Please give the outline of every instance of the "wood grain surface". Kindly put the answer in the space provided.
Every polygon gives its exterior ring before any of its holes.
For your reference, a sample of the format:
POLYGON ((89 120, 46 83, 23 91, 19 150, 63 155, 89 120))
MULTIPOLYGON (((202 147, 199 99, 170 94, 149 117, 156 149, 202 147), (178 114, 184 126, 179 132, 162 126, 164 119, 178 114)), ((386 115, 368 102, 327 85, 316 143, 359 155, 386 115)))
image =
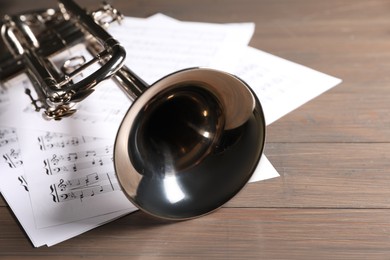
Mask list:
MULTIPOLYGON (((52 247, 34 248, 3 199, 0 198, 0 259, 390 259, 390 69, 390 0, 312 0, 223 0, 212 1, 200 0, 137 0, 133 1, 113 0, 111 2, 127 16, 145 17, 160 12, 178 19, 211 22, 256 22, 256 31, 250 45, 254 47, 342 79, 341 84, 297 109, 269 126, 265 153, 281 176, 270 180, 249 184, 236 197, 215 213, 195 220, 180 222, 168 222, 156 219, 139 212, 127 216, 52 247)), ((38 0, 26 2, 21 0, 8 1, 0 0, 0 15, 37 7, 54 7, 55 1, 38 0)), ((79 0, 80 4, 88 8, 96 8, 96 0, 79 0)))

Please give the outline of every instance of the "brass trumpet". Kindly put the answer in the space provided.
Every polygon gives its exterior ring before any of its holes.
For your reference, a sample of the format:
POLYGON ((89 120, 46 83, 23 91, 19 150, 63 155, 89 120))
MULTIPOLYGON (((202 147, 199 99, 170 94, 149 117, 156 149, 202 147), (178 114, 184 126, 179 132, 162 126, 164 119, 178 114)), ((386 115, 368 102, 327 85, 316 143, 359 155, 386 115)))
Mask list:
POLYGON ((26 73, 33 84, 41 105, 37 110, 42 110, 45 117, 57 120, 71 115, 77 111, 75 105, 93 92, 95 87, 102 81, 110 78, 115 79, 133 101, 122 122, 116 137, 114 148, 114 165, 118 180, 124 193, 141 210, 158 217, 177 220, 197 217, 208 213, 220 207, 238 193, 250 179, 261 157, 265 141, 265 124, 263 112, 259 100, 247 84, 236 76, 218 70, 202 68, 190 68, 173 73, 159 80, 150 86, 130 70, 123 65, 126 54, 125 49, 104 29, 108 22, 119 21, 122 16, 116 9, 106 4, 99 10, 89 13, 71 0, 60 0, 58 8, 10 16, 5 16, 1 30, 2 38, 9 52, 8 56, 0 62, 0 79, 5 80, 22 71, 26 73), (69 72, 57 70, 47 58, 78 43, 84 43, 94 58, 69 72), (100 67, 95 71, 76 83, 72 80, 81 72, 95 63, 99 63, 100 67))

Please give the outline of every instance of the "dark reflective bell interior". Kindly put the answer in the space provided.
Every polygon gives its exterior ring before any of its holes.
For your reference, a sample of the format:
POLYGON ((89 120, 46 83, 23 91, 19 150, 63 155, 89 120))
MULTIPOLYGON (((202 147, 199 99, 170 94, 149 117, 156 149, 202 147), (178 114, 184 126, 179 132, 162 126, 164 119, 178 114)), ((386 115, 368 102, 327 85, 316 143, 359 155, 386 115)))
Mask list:
POLYGON ((174 97, 169 93, 163 93, 159 95, 139 114, 130 135, 128 147, 132 162, 136 168, 143 176, 133 200, 139 207, 153 215, 171 219, 183 219, 205 214, 222 205, 241 189, 249 179, 256 165, 262 151, 263 140, 258 137, 263 135, 258 131, 263 131, 260 106, 256 106, 253 115, 242 125, 234 129, 224 130, 223 125, 224 120, 221 106, 213 94, 202 88, 190 86, 175 91, 174 97))
POLYGON ((257 166, 263 150, 265 139, 265 125, 263 111, 257 98, 246 84, 235 76, 212 69, 193 68, 174 73, 158 81, 150 87, 132 104, 120 126, 114 148, 114 165, 122 189, 131 202, 144 211, 157 217, 176 220, 188 219, 204 215, 220 207, 236 195, 249 180, 257 166))
POLYGON ((150 102, 137 117, 133 131, 134 135, 130 138, 129 149, 129 154, 133 155, 132 160, 135 167, 139 172, 144 172, 145 175, 162 173, 163 174, 178 172, 198 164, 212 150, 213 144, 223 130, 224 121, 223 112, 221 109, 221 105, 213 94, 201 87, 197 86, 178 86, 168 91, 160 93, 154 98, 150 102))

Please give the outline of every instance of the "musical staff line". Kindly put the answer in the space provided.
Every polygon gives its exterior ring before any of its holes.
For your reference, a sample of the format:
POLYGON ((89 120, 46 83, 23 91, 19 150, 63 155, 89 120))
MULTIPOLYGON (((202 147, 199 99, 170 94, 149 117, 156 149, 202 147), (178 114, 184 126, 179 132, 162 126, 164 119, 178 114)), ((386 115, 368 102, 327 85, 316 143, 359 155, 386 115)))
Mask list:
POLYGON ((90 150, 80 151, 76 152, 72 152, 61 154, 52 154, 51 157, 44 159, 43 163, 43 167, 47 175, 53 175, 60 174, 68 172, 75 172, 96 167, 104 166, 108 166, 112 165, 113 158, 112 155, 112 146, 107 146, 103 147, 90 150))
POLYGON ((50 193, 52 197, 53 202, 57 203, 64 202, 76 199, 80 199, 80 202, 89 197, 115 191, 121 190, 114 173, 109 171, 108 173, 100 174, 97 173, 89 174, 85 177, 68 180, 60 179, 59 183, 50 185, 50 193))

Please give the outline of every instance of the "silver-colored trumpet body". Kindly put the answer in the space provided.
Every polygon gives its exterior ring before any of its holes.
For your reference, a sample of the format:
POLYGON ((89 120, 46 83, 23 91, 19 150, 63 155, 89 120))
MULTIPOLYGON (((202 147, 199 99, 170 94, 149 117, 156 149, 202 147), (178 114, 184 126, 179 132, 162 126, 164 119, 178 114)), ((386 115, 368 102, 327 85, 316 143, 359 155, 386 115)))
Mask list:
POLYGON ((265 125, 263 112, 259 101, 253 92, 241 79, 228 73, 206 68, 192 68, 173 73, 149 86, 129 69, 122 65, 126 54, 124 49, 104 28, 108 23, 121 20, 121 14, 109 5, 105 5, 97 11, 88 13, 71 0, 60 0, 59 8, 5 17, 1 31, 3 40, 10 53, 0 64, 0 80, 4 80, 22 71, 29 76, 40 100, 33 100, 37 110, 43 110, 45 117, 58 120, 76 112, 76 104, 93 92, 97 84, 106 79, 113 78, 134 101, 125 116, 119 128, 114 147, 114 167, 123 191, 130 200, 141 209, 155 216, 170 219, 188 219, 206 214, 220 207, 238 193, 251 177, 261 157, 265 140, 265 125), (69 71, 65 63, 61 71, 50 63, 49 57, 79 43, 83 43, 94 56, 92 60, 80 64, 69 71), (72 80, 88 67, 98 62, 101 67, 76 83, 72 80))

